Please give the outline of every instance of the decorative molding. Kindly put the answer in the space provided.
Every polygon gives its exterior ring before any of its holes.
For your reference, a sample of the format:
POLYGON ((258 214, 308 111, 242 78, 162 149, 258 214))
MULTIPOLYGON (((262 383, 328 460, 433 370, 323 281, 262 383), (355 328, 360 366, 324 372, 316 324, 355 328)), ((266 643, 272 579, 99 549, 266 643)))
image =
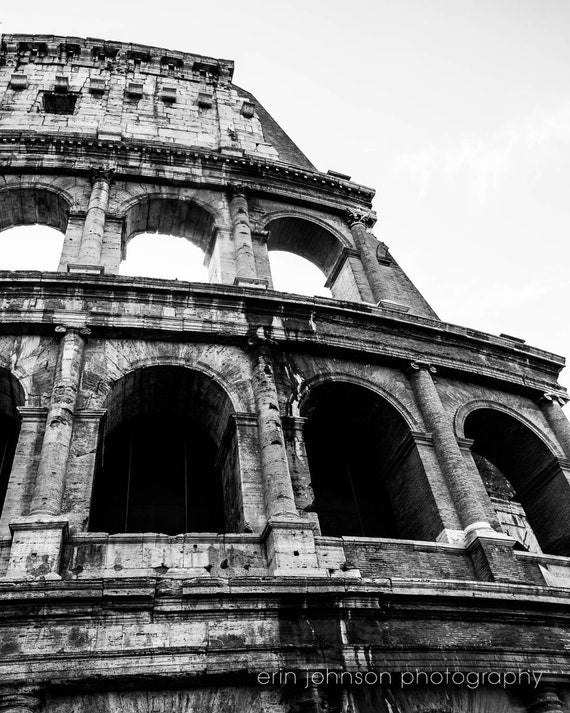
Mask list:
POLYGON ((373 226, 376 221, 375 217, 369 212, 364 212, 352 209, 346 209, 345 215, 347 222, 350 228, 351 228, 357 224, 361 224, 367 229, 373 226))
POLYGON ((419 361, 411 361, 408 367, 408 372, 415 372, 421 369, 427 369, 430 373, 435 374, 437 373, 437 367, 427 362, 419 361))

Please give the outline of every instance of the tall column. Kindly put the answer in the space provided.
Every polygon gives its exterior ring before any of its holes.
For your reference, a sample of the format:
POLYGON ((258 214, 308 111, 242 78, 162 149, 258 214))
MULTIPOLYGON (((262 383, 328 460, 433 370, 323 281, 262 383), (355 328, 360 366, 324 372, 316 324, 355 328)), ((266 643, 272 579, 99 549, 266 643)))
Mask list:
POLYGON ((494 530, 489 522, 482 492, 473 478, 465 462, 450 421, 441 401, 432 377, 435 367, 425 364, 411 363, 410 378, 419 407, 427 427, 433 437, 436 454, 458 513, 461 524, 464 529, 464 543, 471 558, 476 575, 482 580, 493 581, 518 582, 523 577, 519 562, 514 558, 513 549, 516 540, 494 530))
POLYGON ((29 514, 60 515, 65 479, 66 468, 71 440, 75 408, 79 385, 85 343, 88 330, 57 327, 56 331, 63 334, 60 344, 51 398, 34 491, 29 514))
POLYGON ((59 349, 52 391, 29 514, 11 522, 10 526, 13 536, 6 578, 17 579, 60 578, 59 574, 63 544, 68 522, 61 514, 67 464, 71 442, 75 408, 79 386, 85 342, 86 329, 73 329, 58 327, 56 331, 63 334, 59 349))
POLYGON ((366 224, 368 220, 367 216, 351 211, 348 213, 348 223, 356 246, 360 254, 363 267, 371 289, 374 300, 377 304, 382 300, 390 297, 383 282, 376 253, 369 244, 366 224))
POLYGON ((0 689, 0 713, 38 713, 43 707, 42 695, 40 689, 29 687, 14 688, 10 687, 8 688, 0 689))
POLYGON ((285 517, 298 517, 288 463, 278 399, 274 376, 273 358, 267 341, 254 336, 249 342, 253 360, 253 372, 252 385, 256 406, 260 444, 261 461, 266 505, 266 512, 268 520, 285 517))
POLYGON ((263 535, 266 547, 269 568, 275 576, 298 575, 327 576, 326 570, 319 569, 314 536, 316 524, 301 518, 297 511, 289 468, 277 393, 274 377, 274 366, 269 340, 263 337, 256 336, 249 339, 248 344, 253 358, 252 387, 256 406, 263 484, 267 522, 263 535))
POLYGON ((82 234, 77 268, 91 266, 100 266, 106 217, 109 201, 110 187, 114 171, 110 169, 96 169, 93 178, 91 194, 82 234))
POLYGON ((567 458, 570 459, 570 423, 566 417, 562 409, 564 402, 560 397, 554 394, 546 393, 539 401, 539 405, 550 427, 554 433, 567 458))
POLYGON ((230 210, 232 237, 235 251, 236 271, 235 284, 255 285, 261 282, 257 278, 254 250, 252 240, 248 205, 244 187, 238 184, 230 184, 228 190, 230 197, 229 206, 230 210))
POLYGON ((410 378, 419 407, 427 427, 433 436, 436 453, 458 512, 461 523, 464 528, 475 525, 481 528, 491 528, 483 505, 474 494, 470 476, 465 464, 450 421, 444 409, 432 377, 435 367, 425 364, 411 363, 410 378))

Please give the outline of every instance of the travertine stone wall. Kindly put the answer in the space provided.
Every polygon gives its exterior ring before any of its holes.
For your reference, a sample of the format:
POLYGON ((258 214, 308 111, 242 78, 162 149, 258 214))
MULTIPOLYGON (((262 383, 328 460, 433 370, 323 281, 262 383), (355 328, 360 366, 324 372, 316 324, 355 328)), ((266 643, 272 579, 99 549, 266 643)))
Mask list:
MULTIPOLYGON (((563 359, 517 341, 442 323, 382 243, 373 236, 372 191, 335 172, 318 172, 251 94, 232 84, 232 62, 150 47, 52 36, 3 36, 0 51, 0 229, 45 223, 66 235, 57 273, 0 272, 0 413, 20 426, 13 465, 0 479, 5 495, 0 521, 0 710, 9 711, 221 711, 383 713, 435 712, 510 713, 568 709, 570 552, 567 515, 570 504, 570 429, 560 409, 567 395, 557 382, 563 359), (94 532, 90 524, 91 499, 104 432, 150 407, 155 367, 175 367, 187 376, 163 389, 201 422, 217 448, 228 533, 94 532), (305 430, 322 386, 356 386, 368 394, 359 417, 376 425, 374 449, 387 443, 386 500, 398 526, 393 537, 322 536, 305 430), (412 687, 261 686, 257 674, 332 668, 337 672, 443 670, 451 664, 460 671, 541 670, 545 676, 542 689, 412 687), (117 274, 133 237, 147 231, 178 236, 201 248, 210 284, 122 277, 117 274), (526 437, 529 469, 518 451, 513 457, 524 476, 519 499, 499 504, 487 490, 474 454, 476 442, 521 443, 526 437), (269 253, 284 248, 310 260, 322 270, 334 299, 308 298, 273 291, 269 253), (538 544, 528 551, 521 546, 526 532, 509 530, 512 513, 532 523, 538 544), (494 441, 485 430, 484 414, 501 432, 494 441)), ((341 425, 353 415, 348 407, 337 415, 341 425)))

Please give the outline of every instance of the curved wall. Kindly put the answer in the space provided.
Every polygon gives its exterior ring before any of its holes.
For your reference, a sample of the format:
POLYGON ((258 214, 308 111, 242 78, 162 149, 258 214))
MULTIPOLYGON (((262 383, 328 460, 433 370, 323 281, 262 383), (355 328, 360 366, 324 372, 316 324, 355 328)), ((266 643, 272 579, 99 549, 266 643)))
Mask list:
MULTIPOLYGON (((131 710, 318 711, 483 711, 564 710, 568 676, 567 609, 570 578, 565 514, 570 510, 570 430, 560 408, 566 394, 556 381, 563 359, 506 337, 496 337, 441 322, 387 250, 372 234, 371 192, 338 174, 318 173, 251 95, 231 84, 232 63, 152 48, 71 38, 4 36, 0 56, 0 228, 45 223, 66 233, 58 273, 0 272, 0 366, 5 372, 0 410, 9 418, 16 403, 21 425, 0 522, 1 702, 7 710, 131 710), (95 479, 104 471, 105 435, 138 414, 163 413, 167 399, 202 423, 211 437, 225 505, 225 532, 195 532, 100 532, 90 520, 95 479), (370 448, 350 465, 361 469, 359 482, 343 465, 335 478, 348 477, 336 501, 366 497, 356 491, 361 478, 383 479, 371 496, 385 498, 377 511, 393 515, 393 537, 321 534, 319 512, 327 473, 313 489, 305 435, 320 393, 348 395, 327 401, 318 443, 331 463, 345 432, 344 454, 355 447, 357 423, 373 423, 370 448), (131 236, 147 231, 177 235, 201 247, 209 270, 209 285, 117 276, 131 236), (544 444, 513 500, 499 502, 488 487, 489 473, 509 476, 507 450, 498 455, 480 417, 472 442, 463 426, 481 408, 510 435, 544 444), (268 251, 291 249, 323 269, 334 299, 308 298, 272 291, 268 251), (540 671, 540 688, 521 678, 508 693, 486 681, 473 694, 452 685, 404 690, 399 676, 420 669, 431 674, 451 666, 461 673, 540 671), (380 668, 394 675, 383 687, 331 680, 302 690, 303 671, 374 672, 380 668), (177 373, 175 367, 193 375, 180 389, 156 374, 177 373), (285 669, 298 674, 297 686, 277 678, 285 669), (520 498, 538 526, 532 535, 520 498), (325 424, 336 434, 327 444, 325 424)), ((168 478, 146 470, 145 477, 163 495, 168 478)), ((152 460, 164 449, 177 446, 156 440, 152 460)), ((374 503, 366 502, 366 517, 373 520, 374 503)))

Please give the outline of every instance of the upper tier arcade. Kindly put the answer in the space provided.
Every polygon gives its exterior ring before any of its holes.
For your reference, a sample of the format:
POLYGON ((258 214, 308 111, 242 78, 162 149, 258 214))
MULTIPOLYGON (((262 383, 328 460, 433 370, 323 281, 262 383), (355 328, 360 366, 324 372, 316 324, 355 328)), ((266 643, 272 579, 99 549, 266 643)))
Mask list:
POLYGON ((204 150, 279 162, 311 171, 315 168, 253 96, 232 83, 234 65, 232 61, 138 45, 100 40, 50 36, 3 35, 0 58, 4 67, 1 89, 10 88, 2 97, 0 127, 11 130, 28 129, 38 133, 56 132, 66 135, 78 135, 100 140, 127 140, 156 141, 204 150))

